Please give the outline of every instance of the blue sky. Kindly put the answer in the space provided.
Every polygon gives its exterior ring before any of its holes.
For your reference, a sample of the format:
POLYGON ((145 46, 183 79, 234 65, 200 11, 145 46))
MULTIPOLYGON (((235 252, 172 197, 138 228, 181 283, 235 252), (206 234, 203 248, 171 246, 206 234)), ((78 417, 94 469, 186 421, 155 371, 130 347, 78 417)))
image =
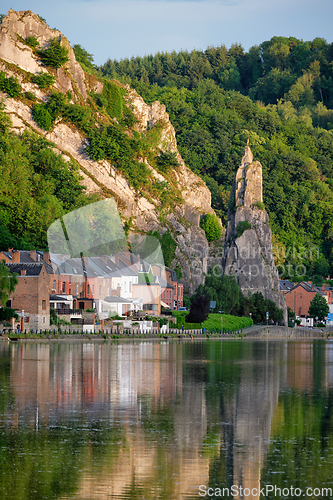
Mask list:
POLYGON ((72 45, 78 43, 93 55, 96 64, 103 64, 108 58, 115 59, 164 52, 198 49, 203 50, 210 46, 225 45, 229 48, 233 42, 241 44, 245 50, 275 36, 292 36, 305 40, 311 40, 317 37, 325 38, 329 43, 333 41, 332 19, 333 15, 333 0, 163 0, 59 0, 51 2, 36 0, 1 0, 0 13, 6 14, 10 8, 17 10, 31 10, 45 18, 49 25, 58 29, 67 37, 72 45))

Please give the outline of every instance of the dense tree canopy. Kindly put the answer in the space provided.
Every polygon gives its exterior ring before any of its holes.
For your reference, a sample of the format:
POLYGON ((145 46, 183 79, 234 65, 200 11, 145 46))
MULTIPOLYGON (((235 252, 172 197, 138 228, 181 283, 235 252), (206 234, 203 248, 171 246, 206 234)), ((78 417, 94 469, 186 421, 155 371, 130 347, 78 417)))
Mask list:
POLYGON ((72 161, 68 163, 59 155, 54 152, 51 143, 34 133, 26 132, 19 136, 10 132, 8 119, 4 112, 0 110, 0 121, 3 125, 0 137, 0 176, 2 181, 0 187, 0 250, 6 250, 10 247, 25 249, 37 247, 42 248, 47 246, 46 231, 53 221, 64 214, 87 203, 91 200, 84 193, 84 189, 81 185, 77 165, 72 161))

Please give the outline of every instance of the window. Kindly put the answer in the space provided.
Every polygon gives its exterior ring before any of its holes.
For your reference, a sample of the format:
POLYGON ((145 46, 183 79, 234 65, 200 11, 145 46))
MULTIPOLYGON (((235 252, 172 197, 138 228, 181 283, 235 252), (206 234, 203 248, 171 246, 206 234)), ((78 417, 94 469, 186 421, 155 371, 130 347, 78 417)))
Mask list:
POLYGON ((92 293, 94 296, 94 285, 92 285, 92 293))
POLYGON ((157 311, 158 309, 158 308, 157 304, 143 304, 143 310, 153 311, 157 311))
POLYGON ((53 290, 56 290, 56 280, 53 280, 53 290))
POLYGON ((76 283, 76 295, 78 295, 79 291, 79 285, 80 284, 76 283))
POLYGON ((87 295, 91 294, 90 293, 90 286, 88 283, 87 288, 87 295))
POLYGON ((42 300, 42 309, 46 309, 46 300, 42 300))
POLYGON ((62 292, 65 293, 66 286, 66 282, 63 282, 62 285, 62 292))

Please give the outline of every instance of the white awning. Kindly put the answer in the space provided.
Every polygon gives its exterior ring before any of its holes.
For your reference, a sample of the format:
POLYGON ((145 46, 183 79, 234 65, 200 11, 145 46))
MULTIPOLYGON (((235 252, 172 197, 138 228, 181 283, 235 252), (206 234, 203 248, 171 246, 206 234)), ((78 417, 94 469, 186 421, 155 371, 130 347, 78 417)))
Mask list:
POLYGON ((165 308, 172 308, 170 306, 162 301, 161 302, 161 306, 163 306, 165 308))

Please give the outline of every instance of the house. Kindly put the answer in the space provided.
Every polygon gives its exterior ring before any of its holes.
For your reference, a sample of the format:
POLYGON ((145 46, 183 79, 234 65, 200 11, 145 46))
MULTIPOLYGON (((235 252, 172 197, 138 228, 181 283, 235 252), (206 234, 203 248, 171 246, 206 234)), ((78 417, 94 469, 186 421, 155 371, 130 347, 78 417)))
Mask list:
POLYGON ((179 282, 176 272, 172 270, 168 269, 166 269, 167 280, 171 285, 173 289, 172 298, 172 310, 176 310, 180 307, 183 307, 183 284, 179 282))
POLYGON ((49 297, 50 277, 48 272, 47 265, 43 262, 37 262, 33 263, 5 263, 11 273, 18 273, 18 283, 13 294, 12 294, 8 305, 22 315, 22 311, 29 314, 30 320, 30 327, 33 329, 47 329, 50 325, 50 304, 49 297))
POLYGON ((285 292, 286 305, 295 313, 296 317, 303 318, 307 317, 311 301, 312 301, 316 294, 320 294, 327 299, 324 293, 319 287, 315 287, 311 282, 307 282, 303 281, 303 282, 297 284, 290 290, 285 292))

